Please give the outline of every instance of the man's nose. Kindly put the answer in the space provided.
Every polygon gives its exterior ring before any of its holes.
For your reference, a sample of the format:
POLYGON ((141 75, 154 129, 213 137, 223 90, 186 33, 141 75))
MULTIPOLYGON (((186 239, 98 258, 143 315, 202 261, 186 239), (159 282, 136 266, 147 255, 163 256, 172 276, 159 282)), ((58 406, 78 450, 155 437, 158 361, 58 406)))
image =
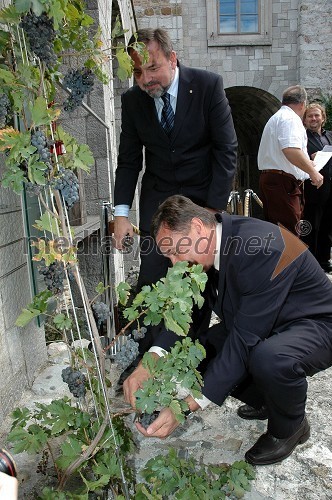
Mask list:
POLYGON ((174 255, 169 256, 170 259, 173 266, 178 260, 178 257, 174 255))

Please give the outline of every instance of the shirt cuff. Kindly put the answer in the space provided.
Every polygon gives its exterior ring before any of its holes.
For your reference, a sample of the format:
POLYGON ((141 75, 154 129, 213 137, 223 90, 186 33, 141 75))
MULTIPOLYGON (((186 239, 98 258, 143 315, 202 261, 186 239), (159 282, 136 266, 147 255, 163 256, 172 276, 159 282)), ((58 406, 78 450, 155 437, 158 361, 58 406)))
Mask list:
POLYGON ((116 205, 114 208, 114 215, 115 217, 118 216, 128 217, 130 208, 129 205, 125 205, 124 204, 120 205, 116 205))
MULTIPOLYGON (((201 398, 192 398, 195 400, 202 410, 204 410, 210 403, 211 405, 211 401, 203 395, 202 396, 201 398)), ((163 357, 168 352, 166 351, 160 347, 156 346, 152 346, 149 350, 148 352, 152 352, 157 354, 158 356, 163 357)), ((188 395, 189 394, 184 394, 186 395, 181 395, 184 397, 188 395)))
POLYGON ((149 350, 148 352, 156 353, 159 357, 161 357, 165 356, 167 352, 166 350, 161 348, 161 347, 156 346, 152 346, 149 350))
POLYGON ((210 400, 203 395, 202 396, 201 398, 193 398, 203 411, 208 405, 210 405, 212 402, 210 400))

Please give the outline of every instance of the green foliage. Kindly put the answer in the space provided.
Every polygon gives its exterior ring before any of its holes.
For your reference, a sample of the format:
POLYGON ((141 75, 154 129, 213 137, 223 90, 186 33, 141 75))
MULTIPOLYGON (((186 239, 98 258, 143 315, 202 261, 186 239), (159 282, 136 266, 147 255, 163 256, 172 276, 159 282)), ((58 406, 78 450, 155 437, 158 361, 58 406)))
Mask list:
MULTIPOLYGON (((191 321, 191 311, 194 303, 200 308, 203 304, 203 298, 201 294, 205 287, 207 280, 207 276, 201 265, 190 265, 187 261, 177 263, 167 271, 167 275, 155 284, 151 286, 144 286, 134 299, 131 305, 124 310, 123 315, 128 321, 132 321, 145 314, 143 321, 145 325, 157 325, 163 320, 167 329, 172 331, 181 336, 185 336, 188 333, 191 321)), ((129 297, 128 289, 124 285, 120 284, 118 288, 121 303, 125 306, 129 297)))
MULTIPOLYGON (((55 462, 60 480, 63 472, 78 458, 91 443, 100 426, 99 422, 88 413, 72 405, 69 399, 65 398, 53 401, 49 404, 36 404, 36 410, 30 410, 26 408, 15 410, 12 415, 13 419, 12 427, 8 437, 9 441, 13 443, 13 453, 19 453, 25 451, 32 454, 41 453, 46 449, 52 450, 51 456, 55 458, 55 462), (55 444, 62 437, 59 454, 55 456, 55 444)), ((121 453, 126 454, 132 452, 134 447, 131 433, 120 417, 112 417, 114 436, 111 428, 107 426, 97 448, 93 453, 93 461, 91 455, 79 466, 77 470, 81 477, 85 487, 81 493, 72 497, 68 496, 63 498, 87 498, 86 494, 91 491, 95 491, 108 484, 117 485, 121 484, 121 472, 114 446, 118 446, 121 453)), ((42 498, 62 498, 62 493, 51 489, 45 489, 42 498)), ((133 484, 133 472, 126 466, 125 471, 128 483, 133 484)))
POLYGON ((170 448, 166 456, 160 455, 148 461, 145 466, 141 474, 150 485, 146 484, 141 484, 137 485, 136 490, 135 500, 151 499, 155 500, 164 498, 182 500, 221 500, 227 497, 238 498, 242 498, 246 492, 251 490, 250 481, 255 478, 253 467, 244 461, 236 462, 232 465, 225 464, 215 465, 206 465, 193 458, 185 459, 180 459, 175 449, 170 448))
POLYGON ((137 409, 152 415, 154 410, 164 407, 170 407, 181 424, 184 420, 183 412, 188 408, 187 404, 177 396, 179 387, 186 389, 195 397, 201 397, 202 377, 196 369, 199 364, 205 357, 205 351, 202 345, 197 341, 194 342, 188 337, 176 343, 169 353, 165 352, 165 356, 157 358, 153 357, 150 353, 145 353, 143 360, 143 365, 152 376, 144 382, 141 388, 135 394, 137 399, 136 403, 137 409))
POLYGON ((23 327, 27 325, 30 321, 38 316, 47 312, 50 303, 53 299, 53 295, 49 290, 45 290, 34 296, 33 301, 25 308, 22 311, 15 323, 16 326, 23 327))

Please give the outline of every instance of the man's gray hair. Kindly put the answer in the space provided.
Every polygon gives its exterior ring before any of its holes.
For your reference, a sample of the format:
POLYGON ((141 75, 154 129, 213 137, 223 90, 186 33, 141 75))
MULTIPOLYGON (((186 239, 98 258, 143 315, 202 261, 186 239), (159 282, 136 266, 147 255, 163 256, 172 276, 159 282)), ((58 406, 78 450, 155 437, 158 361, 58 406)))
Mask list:
POLYGON ((297 104, 306 103, 307 99, 307 93, 304 87, 303 87, 299 85, 295 85, 288 88, 284 91, 282 98, 282 104, 284 105, 293 104, 297 104))
POLYGON ((144 28, 146 29, 141 29, 131 36, 128 45, 132 45, 135 41, 142 42, 146 44, 152 41, 158 42, 160 47, 166 58, 170 57, 173 50, 172 42, 166 30, 159 28, 155 29, 149 28, 144 28))
POLYGON ((216 220, 214 214, 206 209, 194 203, 189 199, 180 195, 175 195, 166 199, 159 207, 156 213, 154 214, 151 225, 151 234, 155 239, 162 225, 175 232, 181 232, 188 234, 190 230, 190 225, 193 218, 198 217, 207 227, 214 227, 216 224, 216 220))

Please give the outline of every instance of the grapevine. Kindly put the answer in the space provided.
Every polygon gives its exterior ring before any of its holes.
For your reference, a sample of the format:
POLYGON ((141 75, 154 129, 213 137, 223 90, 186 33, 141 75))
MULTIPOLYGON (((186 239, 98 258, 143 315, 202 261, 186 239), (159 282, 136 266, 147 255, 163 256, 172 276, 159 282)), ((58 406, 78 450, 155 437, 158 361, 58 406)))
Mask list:
POLYGON ((45 186, 38 185, 34 183, 30 182, 29 182, 25 184, 26 193, 31 197, 34 196, 38 196, 41 192, 44 187, 45 186))
POLYGON ((71 94, 63 104, 65 111, 72 111, 82 104, 84 96, 90 93, 93 87, 94 83, 94 75, 91 70, 84 68, 75 70, 70 69, 65 76, 63 82, 66 87, 71 90, 71 94))
POLYGON ((47 287, 52 293, 57 294, 64 292, 64 286, 63 282, 66 276, 64 266, 62 262, 54 262, 48 266, 39 266, 39 273, 43 275, 45 283, 47 287))
POLYGON ((160 412, 159 411, 155 411, 151 414, 145 413, 141 413, 137 419, 137 420, 146 430, 158 417, 160 412))
POLYGON ((67 208, 71 208, 79 199, 79 185, 78 180, 74 172, 68 169, 60 168, 59 172, 59 176, 54 179, 53 185, 54 189, 59 190, 66 204, 67 208))
POLYGON ((101 302, 96 302, 98 303, 93 304, 92 307, 97 317, 97 323, 99 327, 107 318, 111 316, 111 313, 109 308, 105 303, 101 302))
POLYGON ((143 326, 137 329, 133 329, 131 333, 132 336, 134 340, 139 340, 144 338, 147 331, 147 328, 143 326))
POLYGON ((78 371, 73 370, 70 366, 62 370, 62 378, 65 383, 67 383, 70 391, 75 397, 79 398, 84 397, 86 393, 86 389, 85 385, 86 379, 85 375, 78 371))
POLYGON ((51 158, 51 154, 49 148, 50 145, 44 133, 37 128, 31 132, 31 145, 36 147, 39 157, 40 161, 41 161, 47 165, 49 171, 53 170, 52 169, 51 158))
POLYGON ((28 12, 22 19, 20 25, 24 32, 28 40, 31 51, 42 61, 49 67, 54 67, 57 61, 57 55, 54 53, 53 44, 56 34, 53 25, 53 21, 48 17, 46 13, 42 13, 40 16, 36 16, 33 12, 28 12))
POLYGON ((7 95, 2 93, 1 95, 0 93, 0 129, 5 127, 8 123, 11 117, 10 112, 11 108, 11 104, 9 99, 7 95))
POLYGON ((120 369, 124 370, 131 365, 131 364, 137 357, 139 353, 139 344, 132 339, 128 338, 128 339, 117 354, 115 356, 115 361, 120 369))

